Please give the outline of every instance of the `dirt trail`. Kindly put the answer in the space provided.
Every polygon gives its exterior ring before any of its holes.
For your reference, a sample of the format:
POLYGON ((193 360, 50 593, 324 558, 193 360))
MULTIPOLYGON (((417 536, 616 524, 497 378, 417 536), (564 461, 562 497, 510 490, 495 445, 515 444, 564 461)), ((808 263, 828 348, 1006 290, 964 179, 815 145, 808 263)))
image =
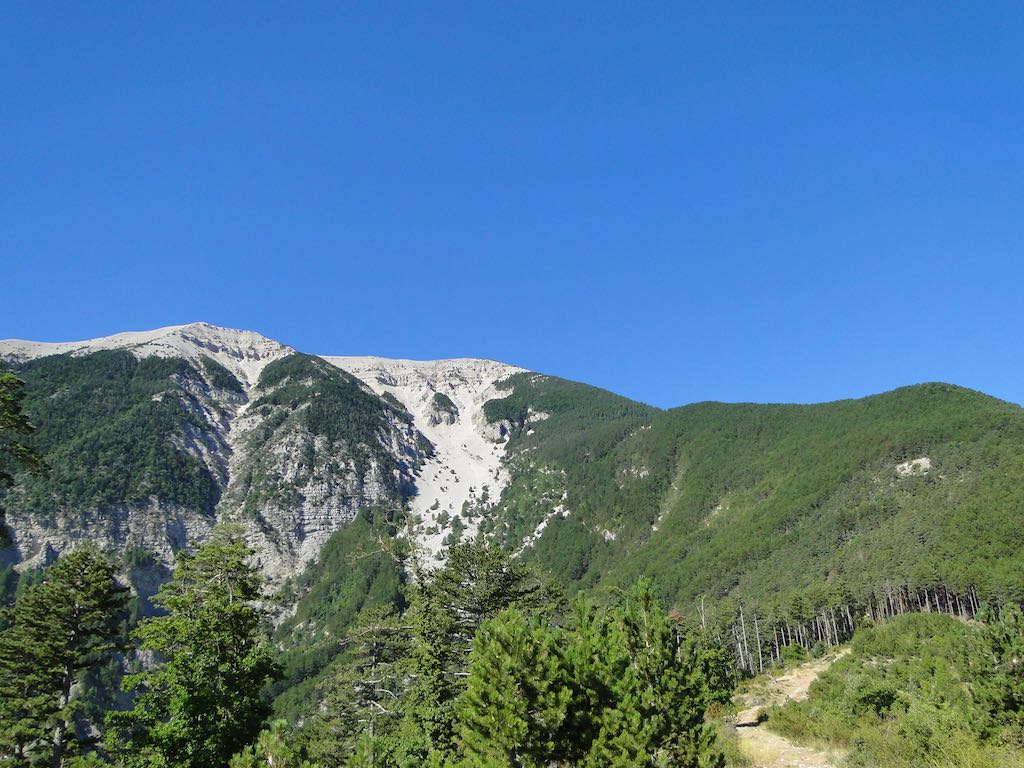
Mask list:
POLYGON ((837 768, 840 755, 797 745, 785 738, 768 730, 766 726, 758 722, 758 718, 767 707, 789 700, 801 701, 807 698, 810 685, 839 658, 849 652, 847 648, 837 654, 799 666, 776 678, 769 678, 766 687, 757 689, 741 698, 741 704, 744 708, 736 717, 737 731, 743 751, 757 768, 837 768))

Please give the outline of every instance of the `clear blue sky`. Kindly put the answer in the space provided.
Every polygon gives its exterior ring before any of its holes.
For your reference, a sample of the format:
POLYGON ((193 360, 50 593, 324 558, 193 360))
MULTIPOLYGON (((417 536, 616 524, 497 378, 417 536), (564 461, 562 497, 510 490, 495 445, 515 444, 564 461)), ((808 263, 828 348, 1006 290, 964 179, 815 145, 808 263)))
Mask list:
POLYGON ((664 407, 698 400, 815 401, 867 394, 918 381, 947 380, 1024 402, 1024 5, 1017 3, 256 3, 32 3, 6 3, 0 11, 0 337, 69 340, 199 320, 256 330, 310 352, 414 357, 483 356, 596 384, 664 407))

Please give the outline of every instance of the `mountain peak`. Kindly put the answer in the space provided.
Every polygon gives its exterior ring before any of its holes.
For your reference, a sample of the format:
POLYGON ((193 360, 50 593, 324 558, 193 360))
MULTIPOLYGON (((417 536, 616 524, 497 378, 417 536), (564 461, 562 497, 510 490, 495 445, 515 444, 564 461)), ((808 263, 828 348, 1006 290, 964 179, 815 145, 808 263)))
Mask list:
POLYGON ((223 328, 204 322, 195 322, 188 324, 162 327, 153 330, 124 332, 89 340, 68 342, 41 342, 12 339, 0 341, 0 359, 23 361, 51 355, 68 353, 77 355, 112 349, 125 349, 140 357, 155 355, 163 357, 182 357, 193 360, 205 356, 212 358, 233 373, 245 387, 256 383, 263 368, 270 362, 293 353, 292 348, 264 336, 254 331, 223 328))

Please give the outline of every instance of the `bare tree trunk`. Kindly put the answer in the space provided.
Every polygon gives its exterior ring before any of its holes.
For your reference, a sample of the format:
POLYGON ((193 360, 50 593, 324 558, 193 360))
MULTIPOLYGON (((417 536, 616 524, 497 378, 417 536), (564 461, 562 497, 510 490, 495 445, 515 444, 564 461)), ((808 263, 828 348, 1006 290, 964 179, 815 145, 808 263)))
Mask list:
POLYGON ((742 636, 742 645, 744 661, 746 667, 748 671, 752 672, 752 658, 750 655, 746 632, 744 614, 742 606, 740 608, 740 613, 742 636))
POLYGON ((761 641, 759 633, 759 628, 757 615, 755 611, 754 616, 755 637, 758 651, 759 673, 763 673, 764 669, 762 656, 761 641))
POLYGON ((52 745, 51 768, 58 768, 62 765, 66 734, 67 723, 64 719, 64 712, 70 700, 71 691, 74 679, 73 669, 66 668, 64 672, 60 700, 60 714, 55 727, 52 739, 52 745))

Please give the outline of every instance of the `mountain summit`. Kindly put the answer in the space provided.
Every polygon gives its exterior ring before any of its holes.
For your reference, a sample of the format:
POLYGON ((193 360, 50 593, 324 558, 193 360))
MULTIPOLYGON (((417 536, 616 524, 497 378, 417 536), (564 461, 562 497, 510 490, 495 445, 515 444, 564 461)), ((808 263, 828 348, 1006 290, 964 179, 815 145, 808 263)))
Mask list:
MULTIPOLYGON (((63 500, 76 509, 84 505, 90 524, 41 523, 50 514, 44 492, 16 495, 13 506, 24 505, 26 514, 13 516, 18 560, 34 561, 85 536, 117 549, 139 543, 169 563, 174 551, 199 538, 218 520, 238 520, 248 526, 269 570, 280 579, 293 576, 316 557, 325 540, 364 508, 382 507, 409 511, 408 531, 428 568, 439 561, 447 545, 476 532, 484 509, 499 499, 508 477, 501 460, 507 435, 485 417, 484 404, 505 395, 498 384, 524 369, 491 361, 468 359, 420 361, 306 355, 255 332, 196 323, 75 342, 0 341, 0 357, 26 377, 31 395, 48 398, 47 404, 29 404, 44 437, 51 432, 51 419, 73 428, 83 443, 97 439, 94 431, 109 438, 136 489, 121 496, 94 493, 96 482, 85 483, 91 494, 63 500), (171 445, 173 462, 145 459, 142 446, 129 446, 108 430, 122 420, 124 427, 158 446, 171 445), (167 486, 168 494, 152 493, 154 477, 167 486), (79 408, 91 413, 86 425, 74 415, 79 408), (191 504, 173 503, 186 487, 191 504), (110 399, 111 389, 123 389, 123 397, 110 399)), ((97 459, 76 451, 73 461, 81 472, 97 459)), ((97 465, 89 473, 102 479, 112 469, 97 465)))
POLYGON ((19 362, 56 354, 84 355, 103 350, 127 350, 137 357, 153 355, 168 358, 181 358, 193 361, 208 357, 225 367, 247 387, 255 385, 263 368, 269 363, 295 352, 292 348, 252 331, 223 328, 202 322, 184 325, 170 326, 148 331, 119 333, 110 336, 77 342, 41 342, 18 340, 0 340, 0 359, 19 362))

